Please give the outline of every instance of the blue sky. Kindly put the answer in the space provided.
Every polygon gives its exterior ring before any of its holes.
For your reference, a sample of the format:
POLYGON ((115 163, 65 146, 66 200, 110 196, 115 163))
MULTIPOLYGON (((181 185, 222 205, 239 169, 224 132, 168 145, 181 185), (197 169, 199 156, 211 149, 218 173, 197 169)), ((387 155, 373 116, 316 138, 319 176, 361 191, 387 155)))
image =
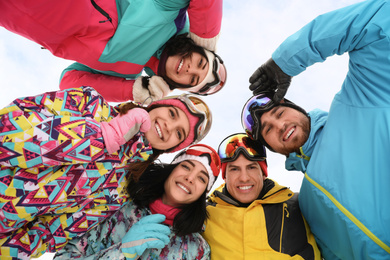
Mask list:
MULTIPOLYGON (((248 79, 255 69, 271 57, 272 53, 283 40, 320 14, 357 2, 357 0, 325 0, 321 1, 305 0, 247 0, 241 1, 225 0, 222 29, 217 52, 223 59, 227 68, 228 76, 226 86, 218 94, 204 98, 211 108, 213 115, 213 125, 210 132, 202 142, 217 149, 220 142, 227 136, 234 133, 243 131, 240 119, 242 107, 252 94, 248 88, 248 79)), ((4 107, 17 97, 40 94, 44 92, 58 90, 58 80, 62 70, 72 62, 55 57, 35 43, 0 28, 0 80, 3 89, 0 98, 0 106, 4 107)), ((334 95, 339 91, 347 70, 348 55, 329 57, 324 63, 313 65, 298 76, 294 77, 286 97, 309 111, 315 108, 319 108, 327 111, 334 95)), ((301 172, 287 172, 284 168, 284 156, 268 152, 269 177, 275 180, 280 184, 290 187, 293 191, 299 191, 300 186, 303 176, 301 172)), ((164 155, 159 158, 165 162, 170 162, 174 155, 164 155)), ((53 254, 47 254, 38 259, 51 259, 53 254)), ((214 187, 223 182, 220 177, 214 187)), ((179 94, 176 90, 173 94, 179 94)))

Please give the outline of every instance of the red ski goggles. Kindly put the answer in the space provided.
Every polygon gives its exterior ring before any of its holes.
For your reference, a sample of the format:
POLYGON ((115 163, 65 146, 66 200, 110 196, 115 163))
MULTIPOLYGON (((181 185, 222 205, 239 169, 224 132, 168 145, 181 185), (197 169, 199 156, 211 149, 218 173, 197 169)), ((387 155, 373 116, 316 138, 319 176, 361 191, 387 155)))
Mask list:
POLYGON ((244 155, 248 160, 257 161, 262 161, 266 160, 266 151, 264 146, 259 142, 253 140, 246 134, 242 133, 238 133, 229 136, 222 141, 218 148, 218 153, 220 157, 222 163, 229 162, 233 161, 237 159, 240 153, 244 154, 244 155))

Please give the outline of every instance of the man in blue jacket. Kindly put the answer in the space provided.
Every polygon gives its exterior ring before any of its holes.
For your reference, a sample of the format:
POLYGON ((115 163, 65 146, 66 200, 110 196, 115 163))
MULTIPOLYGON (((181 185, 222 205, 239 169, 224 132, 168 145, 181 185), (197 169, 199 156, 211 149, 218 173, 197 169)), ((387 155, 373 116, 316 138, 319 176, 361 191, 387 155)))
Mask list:
POLYGON ((390 184, 390 83, 390 3, 386 0, 372 0, 353 5, 319 16, 296 33, 286 39, 273 54, 271 59, 254 72, 250 79, 250 88, 256 95, 248 101, 243 110, 243 124, 246 131, 273 151, 286 155, 286 169, 291 170, 300 170, 305 173, 299 196, 300 207, 314 234, 325 259, 390 259, 390 184), (283 98, 292 78, 314 63, 324 61, 328 56, 349 52, 349 69, 340 91, 334 98, 329 113, 317 110, 306 113, 302 108, 283 98))

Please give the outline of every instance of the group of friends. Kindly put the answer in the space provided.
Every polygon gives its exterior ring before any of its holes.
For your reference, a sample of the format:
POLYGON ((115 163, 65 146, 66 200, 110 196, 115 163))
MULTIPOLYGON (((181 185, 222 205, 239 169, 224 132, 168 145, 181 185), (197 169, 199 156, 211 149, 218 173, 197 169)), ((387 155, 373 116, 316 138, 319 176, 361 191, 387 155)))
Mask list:
POLYGON ((141 0, 106 0, 76 1, 19 0, 0 2, 0 25, 41 45, 55 56, 76 61, 62 72, 59 90, 17 99, 0 111, 0 259, 29 259, 52 251, 57 259, 390 259, 390 204, 386 202, 390 195, 390 164, 386 157, 390 152, 390 6, 389 0, 368 0, 321 15, 282 42, 269 59, 255 71, 249 80, 253 94, 243 106, 242 119, 243 131, 221 139, 218 149, 199 142, 211 131, 212 113, 200 96, 215 94, 226 86, 227 70, 223 61, 215 52, 221 28, 223 0, 183 0, 171 1, 141 0), (334 98, 329 112, 316 109, 310 112, 284 97, 293 78, 316 62, 322 62, 331 55, 349 53, 349 69, 341 88, 334 98), (296 193, 268 177, 266 150, 284 155, 286 170, 303 171, 304 177, 300 191, 296 193), (158 157, 165 153, 177 153, 171 163, 159 162, 158 157), (168 95, 175 88, 191 93, 174 96, 168 95), (220 174, 224 182, 220 187, 212 187, 220 174), (121 102, 114 107, 107 102, 121 102))

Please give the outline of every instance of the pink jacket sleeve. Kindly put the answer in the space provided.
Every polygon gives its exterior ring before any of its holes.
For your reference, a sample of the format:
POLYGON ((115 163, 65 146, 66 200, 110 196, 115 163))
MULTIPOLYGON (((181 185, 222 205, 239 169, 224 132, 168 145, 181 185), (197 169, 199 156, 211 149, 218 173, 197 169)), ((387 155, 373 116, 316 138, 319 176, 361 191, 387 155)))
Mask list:
POLYGON ((190 34, 192 39, 198 44, 210 50, 215 51, 217 42, 221 28, 222 16, 222 0, 191 0, 187 11, 188 13, 190 24, 190 34))
POLYGON ((62 90, 72 88, 77 88, 83 86, 91 86, 103 96, 106 101, 111 102, 123 102, 133 100, 133 85, 135 80, 128 80, 124 78, 112 76, 101 74, 97 74, 85 71, 74 70, 70 70, 65 73, 62 78, 60 84, 60 89, 62 90))

